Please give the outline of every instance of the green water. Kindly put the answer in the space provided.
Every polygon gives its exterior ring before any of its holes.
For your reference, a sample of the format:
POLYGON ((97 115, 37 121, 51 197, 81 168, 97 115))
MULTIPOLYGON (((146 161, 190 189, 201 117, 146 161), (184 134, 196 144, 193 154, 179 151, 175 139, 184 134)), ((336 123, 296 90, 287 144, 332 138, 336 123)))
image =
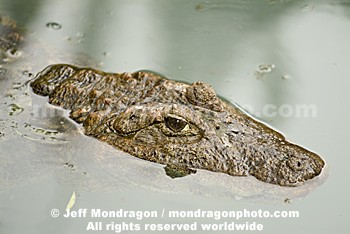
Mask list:
MULTIPOLYGON (((11 68, 14 75, 0 81, 0 233, 85 233, 90 221, 108 223, 144 224, 205 223, 213 224, 254 222, 263 224, 263 233, 334 233, 349 233, 347 223, 350 217, 348 210, 349 187, 347 142, 350 136, 350 111, 348 107, 350 80, 350 1, 289 1, 285 0, 233 1, 164 1, 158 0, 110 1, 8 1, 0 0, 0 12, 16 20, 28 38, 21 47, 22 55, 11 68), (133 71, 144 69, 155 71, 169 78, 189 82, 201 80, 211 84, 220 96, 245 108, 258 118, 284 133, 287 138, 320 154, 328 164, 325 180, 310 191, 295 190, 275 191, 273 187, 256 185, 251 179, 237 179, 233 182, 225 176, 202 172, 187 178, 172 180, 166 177, 161 166, 135 159, 82 134, 80 128, 65 117, 67 113, 46 104, 46 100, 33 95, 24 84, 30 78, 24 71, 35 74, 47 65, 58 62, 88 64, 109 72, 133 71), (63 213, 74 190, 77 197, 73 210, 86 209, 158 211, 159 215, 170 210, 191 211, 201 210, 218 211, 246 210, 299 211, 300 218, 243 218, 238 220, 230 218, 175 218, 165 217, 137 219, 129 218, 52 218, 50 213, 55 207, 63 213), (40 115, 33 115, 36 106, 40 106, 40 115), (274 196, 273 201, 265 201, 274 196)), ((112 233, 116 230, 104 230, 97 233, 112 233)), ((203 233, 199 228, 187 233, 203 233)), ((145 233, 145 230, 128 232, 145 233)), ((186 231, 173 231, 170 233, 182 233, 186 231)), ((222 230, 207 233, 222 233, 222 230)))

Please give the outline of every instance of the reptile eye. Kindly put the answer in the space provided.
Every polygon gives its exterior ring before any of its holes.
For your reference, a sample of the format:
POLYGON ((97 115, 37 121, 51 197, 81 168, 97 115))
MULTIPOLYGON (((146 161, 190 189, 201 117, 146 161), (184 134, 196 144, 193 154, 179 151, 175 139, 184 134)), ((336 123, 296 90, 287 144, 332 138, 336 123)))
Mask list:
POLYGON ((185 120, 179 119, 180 118, 170 117, 169 116, 165 118, 165 123, 168 128, 175 132, 179 132, 183 130, 188 124, 185 120))

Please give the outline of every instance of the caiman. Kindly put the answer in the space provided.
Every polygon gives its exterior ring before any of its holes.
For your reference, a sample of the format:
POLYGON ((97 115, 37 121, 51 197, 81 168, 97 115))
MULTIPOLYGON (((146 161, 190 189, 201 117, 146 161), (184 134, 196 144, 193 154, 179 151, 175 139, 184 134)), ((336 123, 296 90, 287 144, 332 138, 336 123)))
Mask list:
POLYGON ((133 73, 107 73, 89 68, 81 68, 66 64, 53 64, 37 74, 31 86, 35 93, 42 96, 48 96, 50 104, 70 110, 70 118, 82 125, 86 135, 94 137, 132 155, 145 160, 165 165, 166 174, 173 178, 195 173, 197 168, 236 176, 252 176, 261 181, 282 186, 298 186, 320 174, 325 165, 320 156, 302 147, 287 141, 283 135, 251 117, 238 107, 219 98, 211 86, 201 81, 189 84, 167 79, 151 72, 141 71, 133 73))

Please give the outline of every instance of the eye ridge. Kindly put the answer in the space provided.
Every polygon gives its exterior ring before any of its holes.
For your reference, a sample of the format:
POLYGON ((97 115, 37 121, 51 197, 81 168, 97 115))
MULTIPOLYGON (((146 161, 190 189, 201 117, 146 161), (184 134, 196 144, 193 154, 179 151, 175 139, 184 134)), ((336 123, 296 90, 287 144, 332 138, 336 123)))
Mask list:
POLYGON ((165 116, 165 123, 168 128, 175 132, 179 132, 183 130, 188 124, 187 121, 184 120, 176 117, 171 116, 167 116, 166 118, 165 116))

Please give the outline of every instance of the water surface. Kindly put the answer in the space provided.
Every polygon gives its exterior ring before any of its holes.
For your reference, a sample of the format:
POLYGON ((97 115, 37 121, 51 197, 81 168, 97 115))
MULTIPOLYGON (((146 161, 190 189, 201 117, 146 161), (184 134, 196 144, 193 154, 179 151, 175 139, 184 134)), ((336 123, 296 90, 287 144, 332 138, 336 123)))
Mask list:
MULTIPOLYGON (((347 103, 350 72, 349 66, 350 56, 350 1, 156 1, 49 1, 1 1, 0 11, 16 20, 24 30, 26 39, 21 48, 21 53, 8 68, 11 74, 0 81, 1 108, 0 113, 0 216, 0 233, 85 233, 88 222, 100 220, 85 218, 51 218, 50 211, 55 208, 63 212, 73 191, 78 195, 73 210, 96 208, 111 210, 184 210, 295 210, 300 212, 300 218, 272 219, 245 218, 238 220, 227 219, 163 218, 138 220, 132 219, 103 219, 102 222, 173 223, 192 223, 255 222, 264 224, 264 233, 331 233, 335 226, 338 233, 349 233, 349 228, 344 224, 350 218, 347 207, 349 194, 347 168, 348 159, 346 148, 350 128, 348 122, 350 112, 347 103), (155 71, 169 78, 189 82, 201 80, 211 84, 220 96, 245 108, 258 118, 284 133, 287 138, 320 154, 327 163, 327 172, 317 185, 289 190, 257 182, 252 178, 234 178, 204 171, 182 179, 172 180, 164 175, 162 166, 140 160, 83 135, 80 127, 68 119, 66 112, 48 105, 46 99, 34 95, 25 83, 32 78, 28 73, 35 74, 49 64, 60 62, 92 66, 111 72, 134 71, 144 69, 155 71)), ((192 233, 203 233, 199 230, 192 233)))

